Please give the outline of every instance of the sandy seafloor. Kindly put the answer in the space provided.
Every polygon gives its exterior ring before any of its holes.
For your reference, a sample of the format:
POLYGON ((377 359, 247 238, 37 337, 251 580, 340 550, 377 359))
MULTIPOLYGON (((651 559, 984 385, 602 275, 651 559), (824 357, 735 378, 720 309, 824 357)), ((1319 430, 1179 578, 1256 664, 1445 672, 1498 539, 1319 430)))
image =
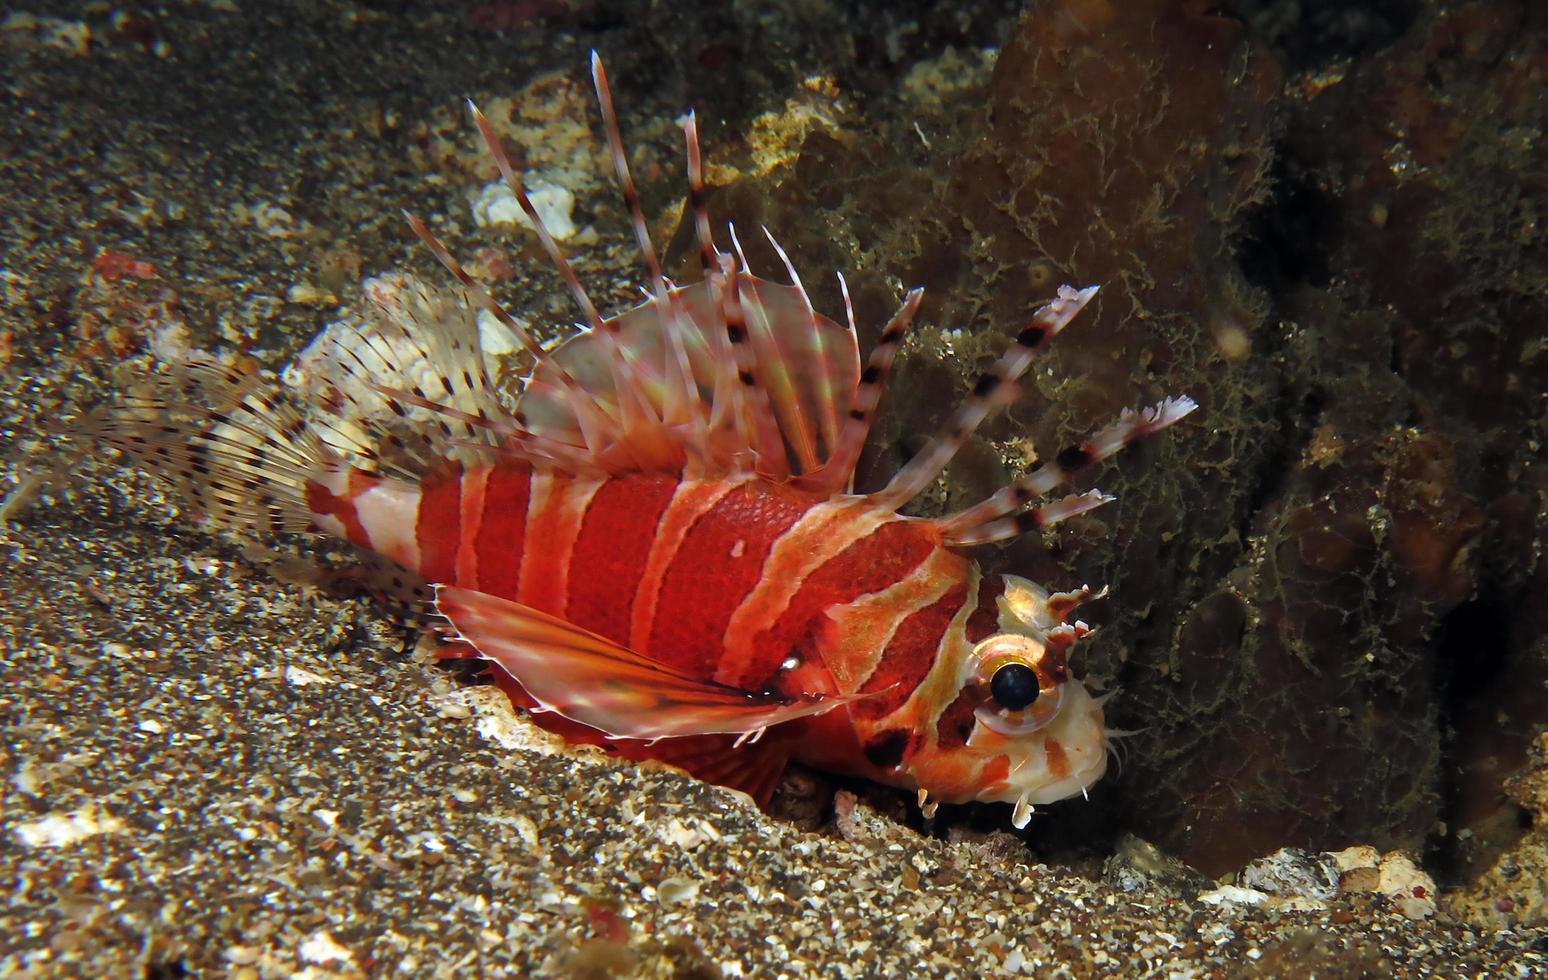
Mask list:
MULTIPOLYGON (((146 478, 80 461, 67 480, 0 531, 0 647, 4 658, 0 758, 0 974, 28 976, 804 976, 809 975, 1528 976, 1548 961, 1537 935, 1481 932, 1439 914, 1414 921, 1386 897, 1352 892, 1305 912, 1203 902, 1185 875, 1101 877, 1099 863, 1042 865, 1008 832, 924 836, 862 805, 817 832, 762 815, 745 799, 675 774, 556 752, 484 690, 457 686, 363 602, 327 596, 235 538, 201 532, 146 478)), ((41 422, 77 411, 148 368, 150 347, 242 351, 255 367, 275 369, 358 295, 357 277, 405 266, 431 274, 396 215, 410 204, 465 252, 499 236, 472 227, 463 190, 405 148, 466 139, 457 97, 507 98, 543 71, 583 79, 585 50, 658 39, 644 18, 587 5, 505 4, 513 25, 499 34, 469 21, 467 6, 216 2, 137 13, 108 5, 22 4, 45 21, 7 21, 0 34, 5 70, 0 359, 0 456, 39 460, 41 422), (104 249, 154 267, 114 267, 104 249)), ((576 258, 585 277, 627 297, 629 250, 616 211, 604 213, 601 242, 576 258)), ((627 120, 670 148, 672 111, 664 93, 619 92, 627 120)), ((516 280, 501 287, 527 310, 556 309, 562 298, 539 264, 518 259, 516 280)), ((767 16, 771 37, 821 10, 767 16)), ((783 54, 816 70, 821 44, 783 54)), ((605 194, 579 204, 585 221, 605 194)))

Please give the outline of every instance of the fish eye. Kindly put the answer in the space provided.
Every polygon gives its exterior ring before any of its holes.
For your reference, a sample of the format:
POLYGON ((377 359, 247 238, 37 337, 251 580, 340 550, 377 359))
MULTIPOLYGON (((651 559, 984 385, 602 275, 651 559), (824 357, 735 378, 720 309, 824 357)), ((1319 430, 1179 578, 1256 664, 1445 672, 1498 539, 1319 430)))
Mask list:
POLYGON ((1049 725, 1058 716, 1063 700, 1067 672, 1062 646, 1047 644, 1031 636, 1003 632, 979 642, 964 663, 960 682, 982 692, 983 700, 974 713, 979 722, 1002 736, 1015 737, 1028 735, 1049 725))
POLYGON ((1021 711, 1036 701, 1040 694, 1040 686, 1036 672, 1024 663, 1010 662, 997 667, 990 681, 990 693, 995 702, 1009 711, 1021 711))

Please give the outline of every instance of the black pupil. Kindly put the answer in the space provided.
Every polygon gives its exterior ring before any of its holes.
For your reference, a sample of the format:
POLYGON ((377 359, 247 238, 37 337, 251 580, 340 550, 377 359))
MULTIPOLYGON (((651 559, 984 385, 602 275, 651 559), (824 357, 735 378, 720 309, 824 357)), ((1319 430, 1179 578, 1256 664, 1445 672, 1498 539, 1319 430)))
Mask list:
POLYGON ((1024 709, 1038 698, 1040 691, 1037 675, 1030 667, 1019 663, 1010 663, 1002 666, 995 671, 990 684, 990 692, 994 700, 1007 710, 1018 711, 1024 709))

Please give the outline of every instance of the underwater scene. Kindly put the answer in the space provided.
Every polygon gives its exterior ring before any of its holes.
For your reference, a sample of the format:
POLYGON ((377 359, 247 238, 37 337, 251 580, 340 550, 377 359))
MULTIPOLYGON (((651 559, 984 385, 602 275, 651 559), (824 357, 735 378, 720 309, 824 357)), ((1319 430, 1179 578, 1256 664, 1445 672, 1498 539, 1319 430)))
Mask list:
POLYGON ((0 12, 0 193, 0 724, 0 974, 22 977, 1535 976, 1548 966, 1548 9, 1532 0, 995 0, 963 5, 863 0, 661 4, 637 0, 177 0, 162 4, 30 2, 0 12))

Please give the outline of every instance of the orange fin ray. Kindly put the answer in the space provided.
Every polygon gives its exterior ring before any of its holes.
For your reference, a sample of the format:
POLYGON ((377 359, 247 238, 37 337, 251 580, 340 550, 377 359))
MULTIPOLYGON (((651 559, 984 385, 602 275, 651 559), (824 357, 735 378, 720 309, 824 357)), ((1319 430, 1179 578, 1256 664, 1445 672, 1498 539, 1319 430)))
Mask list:
POLYGON ((637 761, 652 760, 682 770, 699 779, 746 793, 763 809, 767 808, 790 759, 789 747, 773 739, 745 745, 728 735, 710 735, 695 737, 667 739, 656 743, 630 742, 610 743, 620 755, 637 761))
POLYGON ((717 734, 737 736, 736 742, 756 742, 769 727, 828 712, 857 698, 840 696, 804 695, 789 696, 744 690, 689 676, 545 612, 482 592, 453 586, 437 587, 436 611, 450 623, 454 641, 465 643, 517 681, 540 707, 619 739, 655 739, 717 734))

